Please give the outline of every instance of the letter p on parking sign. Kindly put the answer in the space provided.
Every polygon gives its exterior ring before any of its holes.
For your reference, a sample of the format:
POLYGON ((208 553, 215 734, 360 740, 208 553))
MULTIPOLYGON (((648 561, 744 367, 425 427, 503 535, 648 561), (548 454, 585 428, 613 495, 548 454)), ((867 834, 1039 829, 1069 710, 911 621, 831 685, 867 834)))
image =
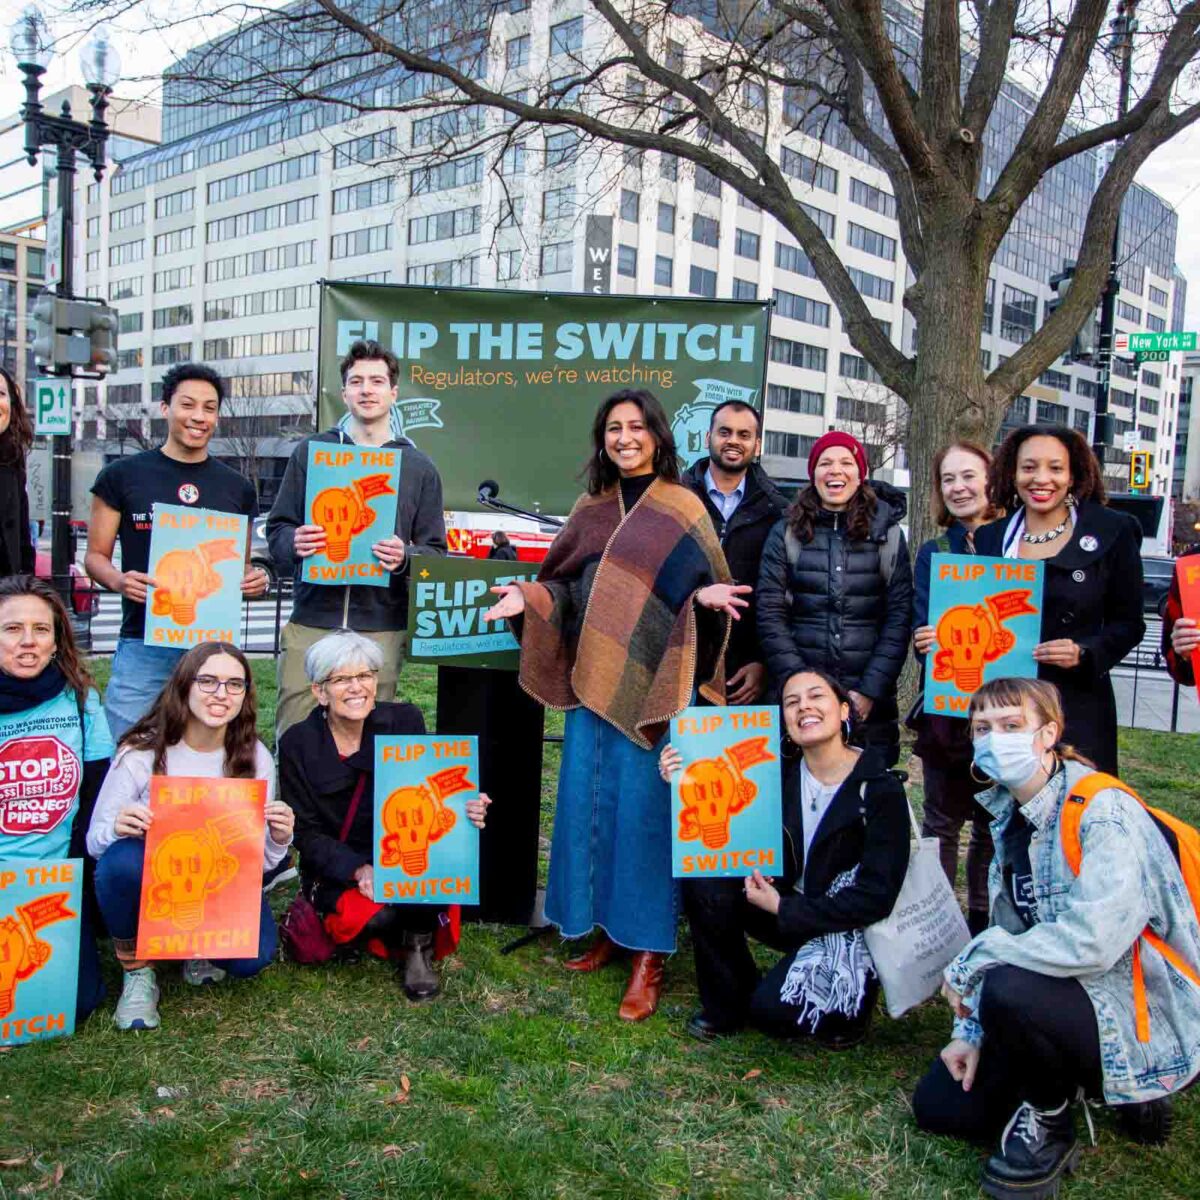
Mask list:
POLYGON ((71 411, 72 381, 65 378, 40 378, 35 381, 34 421, 36 434, 67 435, 71 434, 71 411))

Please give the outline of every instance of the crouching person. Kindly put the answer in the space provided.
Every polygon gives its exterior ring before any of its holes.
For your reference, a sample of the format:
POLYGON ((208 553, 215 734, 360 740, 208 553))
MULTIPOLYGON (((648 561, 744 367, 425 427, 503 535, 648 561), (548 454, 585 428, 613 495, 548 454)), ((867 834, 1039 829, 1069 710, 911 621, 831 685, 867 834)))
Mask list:
MULTIPOLYGON (((873 747, 862 751, 848 745, 851 696, 839 683, 822 671, 803 670, 786 679, 781 705, 788 739, 799 752, 786 763, 783 784, 783 877, 770 882, 757 871, 747 879, 686 880, 682 892, 693 940, 701 1009, 687 1022, 688 1033, 705 1040, 736 1031, 747 1022, 776 1037, 812 1036, 833 1050, 849 1047, 865 1037, 880 989, 861 931, 892 912, 907 870, 910 837, 905 794, 899 778, 887 769, 885 751, 873 747), (786 954, 761 980, 746 940, 748 935, 786 954)), ((660 772, 667 779, 683 764, 678 752, 667 745, 660 754, 660 772)))
POLYGON ((917 1087, 912 1103, 918 1124, 927 1131, 974 1140, 1000 1136, 999 1148, 983 1166, 982 1190, 1000 1199, 1052 1197, 1078 1154, 1072 1106, 1081 1094, 1117 1106, 1117 1122, 1139 1141, 1162 1141, 1170 1128, 1170 1095, 1189 1084, 1200 1068, 1200 927, 1178 862, 1156 818, 1116 779, 1099 773, 1062 742, 1064 714, 1056 687, 1038 680, 1002 679, 985 684, 973 697, 970 716, 975 768, 996 782, 978 798, 992 814, 996 855, 990 874, 991 924, 947 967, 943 991, 956 1015, 954 1037, 917 1087))
MULTIPOLYGON (((335 945, 360 947, 381 958, 402 963, 404 991, 411 1001, 431 998, 441 990, 433 964, 436 934, 452 927, 447 909, 425 904, 387 905, 375 901, 373 871, 375 737, 425 734, 425 723, 419 708, 409 703, 376 702, 377 683, 384 655, 374 640, 344 629, 327 635, 307 650, 304 667, 318 705, 306 718, 284 731, 279 744, 281 789, 296 812, 296 843, 300 858, 302 886, 335 945)), ((478 828, 483 828, 488 796, 466 804, 467 817, 478 828)), ((452 950, 452 937, 438 938, 438 953, 452 950)))
MULTIPOLYGON (((122 1030, 158 1028, 159 993, 154 968, 135 955, 146 835, 155 817, 150 807, 150 776, 263 779, 267 785, 264 873, 282 861, 292 838, 293 816, 289 807, 275 798, 275 773, 271 754, 256 735, 257 705, 249 664, 242 652, 231 644, 214 642, 196 646, 180 659, 149 712, 126 732, 99 794, 87 836, 87 851, 98 860, 95 892, 124 974, 122 992, 113 1020, 122 1030)), ((218 961, 192 960, 184 964, 184 980, 190 983, 216 982, 228 975, 244 978, 257 974, 273 959, 277 946, 276 924, 264 895, 256 956, 218 961)))

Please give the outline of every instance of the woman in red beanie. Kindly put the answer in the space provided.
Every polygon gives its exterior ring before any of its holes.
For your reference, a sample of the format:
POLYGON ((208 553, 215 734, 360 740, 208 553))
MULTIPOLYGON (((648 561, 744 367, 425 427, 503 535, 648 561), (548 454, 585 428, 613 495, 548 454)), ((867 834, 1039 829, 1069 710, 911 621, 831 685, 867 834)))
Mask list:
POLYGON ((847 432, 832 430, 817 440, 808 459, 810 481, 765 543, 757 589, 759 637, 773 684, 778 687, 793 674, 806 668, 826 671, 851 693, 855 742, 880 747, 890 765, 898 760, 899 743, 896 685, 907 655, 913 583, 908 551, 900 523, 907 509, 904 495, 887 484, 868 485, 866 454, 861 444, 847 432))

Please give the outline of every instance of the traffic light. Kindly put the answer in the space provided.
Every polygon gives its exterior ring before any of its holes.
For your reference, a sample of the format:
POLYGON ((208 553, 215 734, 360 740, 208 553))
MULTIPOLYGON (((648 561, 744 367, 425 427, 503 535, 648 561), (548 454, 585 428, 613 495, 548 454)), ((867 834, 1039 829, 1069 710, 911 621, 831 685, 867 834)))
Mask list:
MULTIPOLYGON (((1090 313, 1075 336, 1070 348, 1064 357, 1073 362, 1091 362, 1095 351, 1096 343, 1096 321, 1090 313)), ((1072 283, 1075 267, 1074 262, 1066 262, 1061 273, 1051 277, 1049 281, 1053 294, 1046 302, 1045 316, 1047 320, 1063 302, 1072 283)))
POLYGON ((50 369, 85 376, 103 375, 116 369, 117 359, 116 351, 117 311, 98 301, 78 300, 62 297, 44 290, 33 304, 32 313, 35 334, 32 348, 36 362, 50 369))
POLYGON ((1129 480, 1131 490, 1144 490, 1148 488, 1150 483, 1150 453, 1146 451, 1133 451, 1131 454, 1129 480))

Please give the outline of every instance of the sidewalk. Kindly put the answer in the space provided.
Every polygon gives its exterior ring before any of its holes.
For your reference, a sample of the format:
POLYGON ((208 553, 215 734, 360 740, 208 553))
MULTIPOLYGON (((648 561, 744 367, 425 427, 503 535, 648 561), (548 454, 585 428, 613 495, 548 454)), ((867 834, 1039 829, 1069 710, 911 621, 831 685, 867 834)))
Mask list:
MULTIPOLYGON (((1170 730, 1174 689, 1176 685, 1164 670, 1141 669, 1136 672, 1131 668, 1119 667, 1112 674, 1117 707, 1117 717, 1119 726, 1158 730, 1170 730)), ((1196 688, 1179 686, 1179 691, 1176 731, 1183 733, 1200 733, 1200 704, 1196 688)))

